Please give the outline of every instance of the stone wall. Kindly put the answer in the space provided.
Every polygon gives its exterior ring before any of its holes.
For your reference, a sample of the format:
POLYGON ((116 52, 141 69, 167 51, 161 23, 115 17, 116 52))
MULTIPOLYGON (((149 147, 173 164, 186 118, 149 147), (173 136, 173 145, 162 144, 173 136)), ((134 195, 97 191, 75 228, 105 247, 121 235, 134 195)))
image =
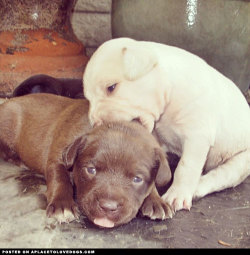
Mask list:
POLYGON ((111 34, 111 6, 112 0, 77 0, 71 20, 72 25, 75 35, 81 40, 84 45, 86 49, 86 54, 90 57, 98 46, 107 40, 111 39, 112 35, 111 34))

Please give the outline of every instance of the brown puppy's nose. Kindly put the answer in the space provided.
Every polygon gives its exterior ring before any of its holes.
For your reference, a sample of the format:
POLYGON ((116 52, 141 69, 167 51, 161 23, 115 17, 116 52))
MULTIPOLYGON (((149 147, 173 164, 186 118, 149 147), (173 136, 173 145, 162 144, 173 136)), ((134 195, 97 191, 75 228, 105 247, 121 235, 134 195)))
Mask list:
POLYGON ((116 212, 118 210, 119 204, 118 202, 114 200, 104 199, 100 199, 99 201, 99 205, 101 209, 102 209, 106 212, 116 212))

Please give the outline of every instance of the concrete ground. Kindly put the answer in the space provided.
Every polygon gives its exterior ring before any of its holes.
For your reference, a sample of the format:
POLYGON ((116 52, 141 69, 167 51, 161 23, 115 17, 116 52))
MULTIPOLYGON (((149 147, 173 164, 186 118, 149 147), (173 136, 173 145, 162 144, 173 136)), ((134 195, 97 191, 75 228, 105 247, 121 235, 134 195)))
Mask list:
POLYGON ((250 177, 237 187, 210 195, 198 201, 194 202, 190 212, 186 211, 177 212, 173 219, 162 221, 153 221, 139 216, 126 225, 112 229, 101 229, 93 225, 82 215, 80 222, 73 222, 69 224, 58 225, 51 219, 47 219, 45 210, 46 206, 46 201, 43 193, 46 189, 44 178, 31 171, 23 169, 7 162, 0 161, 0 248, 228 248, 250 248, 250 177))

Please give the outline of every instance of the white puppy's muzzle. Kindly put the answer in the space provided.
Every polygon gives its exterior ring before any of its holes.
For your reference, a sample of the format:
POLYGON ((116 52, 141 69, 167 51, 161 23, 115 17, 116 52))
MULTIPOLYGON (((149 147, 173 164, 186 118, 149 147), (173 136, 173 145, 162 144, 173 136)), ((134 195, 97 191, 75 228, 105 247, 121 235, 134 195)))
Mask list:
POLYGON ((103 122, 102 120, 93 113, 90 111, 89 113, 89 117, 90 125, 93 127, 100 126, 103 122))
POLYGON ((148 112, 140 110, 138 111, 137 107, 131 107, 131 105, 127 105, 119 104, 119 102, 108 102, 102 103, 96 102, 90 106, 89 114, 89 118, 91 126, 95 127, 100 125, 105 121, 129 121, 136 120, 150 132, 152 132, 152 131, 154 127, 154 116, 148 112))

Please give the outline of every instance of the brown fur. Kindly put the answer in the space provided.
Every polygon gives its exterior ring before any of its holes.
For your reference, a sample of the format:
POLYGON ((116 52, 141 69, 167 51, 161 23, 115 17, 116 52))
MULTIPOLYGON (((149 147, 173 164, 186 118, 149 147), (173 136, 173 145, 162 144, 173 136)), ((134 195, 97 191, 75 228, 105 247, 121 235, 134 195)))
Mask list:
POLYGON ((140 207, 143 214, 153 219, 158 218, 164 219, 172 216, 172 212, 168 205, 161 199, 155 187, 155 179, 157 184, 162 185, 169 181, 171 176, 168 164, 160 147, 151 134, 138 124, 126 122, 112 123, 105 123, 101 126, 91 129, 88 119, 88 100, 76 100, 48 94, 34 94, 7 100, 0 108, 0 143, 5 159, 10 158, 21 161, 30 168, 45 175, 47 186, 47 199, 48 203, 47 212, 48 217, 54 217, 60 222, 69 222, 78 217, 78 206, 92 222, 97 218, 106 218, 113 222, 115 226, 123 224, 135 217, 140 207), (76 188, 77 205, 73 198, 73 188, 70 179, 70 171, 73 167, 73 178, 76 188), (140 183, 132 182, 136 175, 144 180, 140 183), (95 167, 96 173, 91 175, 88 171, 88 167, 95 167))

